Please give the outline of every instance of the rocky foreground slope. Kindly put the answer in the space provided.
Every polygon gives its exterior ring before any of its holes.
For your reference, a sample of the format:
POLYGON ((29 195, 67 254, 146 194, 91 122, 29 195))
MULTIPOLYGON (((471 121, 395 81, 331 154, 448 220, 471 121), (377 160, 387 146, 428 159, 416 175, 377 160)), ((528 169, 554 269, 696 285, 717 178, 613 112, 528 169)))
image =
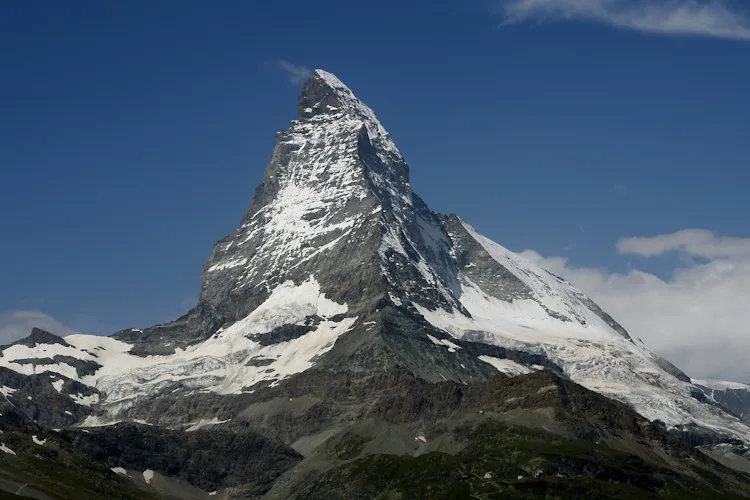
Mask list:
POLYGON ((712 447, 726 442, 741 447, 750 444, 750 427, 671 364, 652 353, 576 287, 488 239, 457 216, 433 213, 411 189, 407 164, 374 113, 334 76, 319 69, 303 88, 299 98, 299 118, 280 134, 263 182, 256 190, 238 229, 217 243, 203 267, 201 296, 195 309, 170 324, 122 331, 108 337, 73 335, 62 338, 36 329, 29 338, 1 348, 0 385, 6 403, 85 455, 116 470, 148 470, 223 498, 269 496, 276 498, 372 498, 385 491, 406 498, 439 498, 504 491, 508 495, 641 495, 746 495, 745 477, 728 471, 685 443, 712 447))

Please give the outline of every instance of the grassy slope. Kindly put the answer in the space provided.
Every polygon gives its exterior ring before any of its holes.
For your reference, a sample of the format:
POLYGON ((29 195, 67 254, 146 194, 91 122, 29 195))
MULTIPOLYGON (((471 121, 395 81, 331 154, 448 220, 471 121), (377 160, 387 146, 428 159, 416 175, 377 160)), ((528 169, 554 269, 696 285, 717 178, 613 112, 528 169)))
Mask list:
MULTIPOLYGON (((729 499, 749 498, 731 490, 738 485, 726 483, 721 476, 697 463, 692 466, 694 474, 684 474, 669 468, 648 463, 639 456, 623 452, 606 445, 570 440, 554 434, 486 419, 479 424, 462 426, 453 430, 455 438, 466 442, 466 448, 454 455, 434 451, 420 456, 370 455, 349 462, 326 473, 298 494, 298 499, 366 499, 382 497, 434 499, 453 498, 457 499, 598 498, 704 498, 729 499)), ((750 489, 743 488, 745 495, 750 494, 750 489)))
POLYGON ((636 414, 633 410, 546 371, 511 379, 498 377, 488 382, 463 386, 451 383, 427 384, 397 376, 392 384, 384 384, 368 394, 359 393, 367 402, 355 423, 319 447, 305 461, 313 467, 291 471, 285 478, 292 482, 278 498, 313 499, 434 498, 750 498, 750 483, 745 477, 726 468, 636 414), (385 436, 403 433, 405 443, 422 434, 437 447, 394 453, 378 446, 385 436), (362 417, 382 419, 381 430, 361 432, 362 417), (316 469, 320 472, 307 476, 307 472, 316 469))

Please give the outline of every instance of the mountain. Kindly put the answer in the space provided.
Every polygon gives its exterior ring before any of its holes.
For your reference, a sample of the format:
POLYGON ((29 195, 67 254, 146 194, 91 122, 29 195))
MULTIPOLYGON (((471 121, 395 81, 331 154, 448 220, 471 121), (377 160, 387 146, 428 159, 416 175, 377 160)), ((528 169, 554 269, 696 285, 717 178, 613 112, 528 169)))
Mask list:
MULTIPOLYGON (((355 497, 344 479, 365 466, 367 471, 407 467, 424 468, 423 454, 435 453, 452 457, 435 474, 471 469, 459 488, 523 490, 532 474, 532 487, 564 492, 610 490, 602 482, 625 483, 630 465, 638 469, 639 491, 704 491, 707 495, 749 491, 744 481, 666 432, 688 441, 698 434, 710 434, 714 442, 750 443, 750 426, 724 409, 674 366, 651 352, 575 286, 483 236, 458 216, 434 213, 411 189, 408 167, 395 144, 373 112, 332 74, 319 70, 303 86, 298 103, 298 119, 279 135, 262 184, 257 188, 237 230, 216 243, 203 268, 201 292, 196 308, 174 322, 145 329, 128 329, 107 337, 72 335, 63 338, 36 329, 29 338, 1 348, 0 382, 6 401, 46 428, 64 428, 60 434, 93 459, 129 470, 145 468, 227 497, 355 497), (491 480, 474 484, 478 457, 517 447, 520 441, 529 445, 524 463, 493 458, 491 480), (541 455, 546 468, 567 479, 536 477, 541 455), (197 452, 211 440, 197 435, 217 435, 211 454, 197 452), (207 478, 198 465, 213 460, 214 471, 207 478), (239 460, 248 446, 257 451, 252 461, 239 460), (486 433, 516 436, 485 443, 486 433), (706 476, 733 485, 729 491, 706 476), (163 442, 157 449, 136 443, 163 442), (608 464, 597 469, 595 455, 608 464), (262 480, 246 479, 263 471, 262 480)), ((421 478, 406 474, 398 484, 381 484, 378 491, 424 492, 421 478)))

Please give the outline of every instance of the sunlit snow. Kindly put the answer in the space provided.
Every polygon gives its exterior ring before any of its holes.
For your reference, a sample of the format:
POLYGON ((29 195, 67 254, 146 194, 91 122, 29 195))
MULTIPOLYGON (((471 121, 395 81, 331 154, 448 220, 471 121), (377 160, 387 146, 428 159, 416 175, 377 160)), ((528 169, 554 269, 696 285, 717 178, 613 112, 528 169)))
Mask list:
MULTIPOLYGON (((582 294, 571 285, 540 268, 535 264, 480 235, 470 225, 464 224, 467 231, 492 257, 527 285, 544 307, 576 321, 563 321, 548 314, 538 301, 528 299, 509 302, 489 295, 462 275, 460 301, 472 317, 466 316, 457 311, 432 310, 415 303, 416 309, 433 325, 458 339, 487 343, 544 356, 561 367, 568 377, 587 388, 624 402, 650 420, 661 420, 669 426, 694 423, 750 441, 750 429, 738 419, 713 406, 701 403, 691 396, 692 385, 681 381, 667 373, 656 364, 654 354, 619 333, 583 304, 580 298, 582 294)), ((484 356, 479 358, 506 373, 511 367, 517 374, 522 371, 512 362, 484 356)))
MULTIPOLYGON (((83 360, 93 360, 103 366, 93 375, 79 376, 73 368, 66 364, 43 365, 45 371, 59 374, 96 388, 108 397, 101 403, 113 415, 136 398, 157 393, 179 382, 184 387, 227 394, 240 393, 245 388, 265 380, 273 383, 311 367, 315 358, 331 349, 337 338, 353 326, 356 316, 333 321, 332 317, 348 313, 347 305, 334 302, 321 293, 317 280, 313 276, 296 286, 291 280, 276 287, 266 301, 243 319, 220 331, 204 342, 182 349, 170 355, 141 357, 130 354, 131 345, 112 338, 89 335, 71 335, 65 338, 70 347, 57 344, 30 347, 18 345, 7 348, 0 359, 0 365, 28 375, 30 364, 15 364, 16 359, 53 356, 59 354, 83 360), (322 320, 314 329, 301 337, 277 344, 262 345, 249 339, 248 335, 266 333, 281 325, 303 323, 309 316, 319 316, 322 320), (247 362, 257 358, 273 360, 270 364, 262 366, 246 366, 247 362)), ((77 405, 90 406, 99 402, 99 394, 86 395, 78 393, 68 395, 77 405)), ((111 424, 115 419, 89 416, 83 425, 90 426, 111 424)), ((7 398, 15 392, 11 387, 1 387, 0 392, 7 398)), ((54 388, 60 393, 64 381, 60 379, 53 382, 54 388)), ((212 421, 194 425, 209 425, 219 423, 212 421)))
POLYGON ((478 357, 481 360, 492 365, 500 372, 510 376, 516 376, 531 373, 533 370, 512 360, 498 358, 490 356, 483 355, 478 357))

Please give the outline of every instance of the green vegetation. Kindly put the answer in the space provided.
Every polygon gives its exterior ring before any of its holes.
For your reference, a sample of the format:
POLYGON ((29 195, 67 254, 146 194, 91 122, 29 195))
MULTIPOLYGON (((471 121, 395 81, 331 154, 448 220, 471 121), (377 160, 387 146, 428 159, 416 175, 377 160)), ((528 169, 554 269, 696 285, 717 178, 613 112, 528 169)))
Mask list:
POLYGON ((635 499, 666 498, 720 499, 745 498, 724 490, 718 475, 696 465, 693 475, 680 474, 666 467, 655 466, 634 455, 624 453, 601 444, 579 441, 571 441, 551 433, 486 420, 475 426, 467 425, 454 430, 455 438, 466 442, 465 450, 456 455, 434 452, 418 456, 374 455, 347 463, 326 473, 299 494, 298 499, 368 499, 372 498, 433 499, 635 499))
POLYGON ((0 466, 0 477, 11 480, 21 486, 25 494, 38 493, 53 499, 61 499, 92 500, 105 498, 110 499, 147 499, 156 497, 139 488, 131 481, 120 477, 105 467, 83 459, 75 458, 63 460, 44 458, 38 456, 20 455, 1 461, 0 466))
POLYGON ((337 457, 343 460, 350 460, 355 458, 359 455, 366 444, 371 440, 351 432, 347 432, 340 440, 334 449, 337 457))

